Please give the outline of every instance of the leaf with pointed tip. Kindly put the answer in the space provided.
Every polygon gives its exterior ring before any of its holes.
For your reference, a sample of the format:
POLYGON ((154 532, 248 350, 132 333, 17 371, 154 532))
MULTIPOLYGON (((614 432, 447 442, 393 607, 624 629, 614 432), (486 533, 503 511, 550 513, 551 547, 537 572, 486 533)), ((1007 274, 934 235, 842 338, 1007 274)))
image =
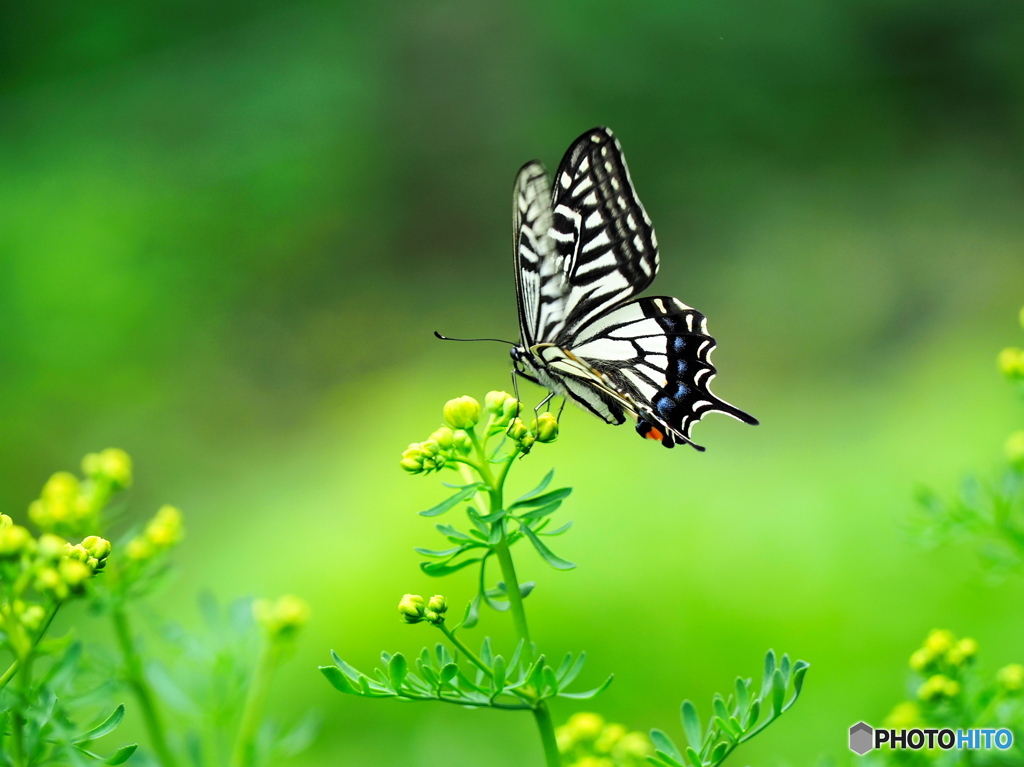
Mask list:
POLYGON ((541 519, 555 512, 559 508, 562 503, 561 499, 547 504, 519 515, 516 515, 523 519, 541 519))
POLYGON ((362 694, 352 683, 348 676, 335 666, 320 666, 319 670, 336 689, 343 693, 357 695, 362 694))
POLYGON ((510 506, 510 510, 515 510, 525 508, 538 508, 556 502, 560 502, 569 496, 573 490, 571 487, 567 487, 545 493, 544 494, 518 500, 510 506))
POLYGON ((423 572, 432 577, 442 577, 458 571, 481 560, 478 556, 452 564, 450 560, 439 562, 421 562, 420 566, 423 572))
POLYGON ((111 732, 118 727, 124 717, 125 712, 125 708, 124 704, 119 704, 114 711, 99 724, 77 738, 76 745, 85 744, 111 732))
POLYGON ((573 526, 574 522, 573 521, 569 521, 564 524, 552 530, 546 530, 542 532, 538 529, 536 532, 540 535, 548 537, 552 537, 560 535, 566 532, 573 526))
POLYGON ((461 626, 467 628, 472 628, 477 625, 479 618, 479 612, 480 596, 476 595, 469 603, 465 611, 461 626))
POLYGON ((450 539, 454 539, 468 541, 472 541, 473 539, 471 535, 461 531, 450 525, 442 524, 437 524, 435 527, 441 534, 450 539))
MULTIPOLYGON (((579 654, 575 661, 564 673, 560 675, 560 684, 565 687, 572 683, 581 671, 586 661, 586 651, 579 654)), ((571 658, 570 654, 567 658, 571 658)))
POLYGON ((414 547, 415 551, 423 556, 442 559, 450 557, 461 553, 471 547, 466 545, 461 545, 450 549, 440 550, 436 550, 420 547, 414 547))
POLYGON ((559 693, 559 697, 580 700, 586 700, 597 696, 610 686, 615 676, 611 674, 600 686, 588 691, 577 693, 559 693))
POLYGON ((475 483, 465 487, 456 493, 435 506, 427 510, 419 512, 419 515, 429 517, 438 516, 448 511, 454 507, 459 503, 475 495, 479 488, 483 487, 482 483, 475 483))
POLYGON ((120 765, 126 762, 134 753, 139 745, 136 744, 130 744, 119 748, 110 756, 104 760, 105 764, 112 765, 120 765))
POLYGON ((547 547, 527 525, 523 525, 519 527, 526 535, 542 558, 552 567, 559 570, 566 570, 576 568, 575 564, 556 555, 547 547))
POLYGON ((551 469, 544 477, 538 486, 517 499, 516 503, 529 499, 543 492, 548 486, 553 478, 554 473, 554 469, 551 469))

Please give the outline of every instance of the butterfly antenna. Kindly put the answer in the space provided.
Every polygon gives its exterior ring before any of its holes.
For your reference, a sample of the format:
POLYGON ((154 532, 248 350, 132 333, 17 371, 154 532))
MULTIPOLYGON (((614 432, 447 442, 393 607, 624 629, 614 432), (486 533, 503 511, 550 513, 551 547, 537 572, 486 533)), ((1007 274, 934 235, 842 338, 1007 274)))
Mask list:
POLYGON ((434 332, 435 337, 441 340, 469 342, 476 341, 489 341, 498 342, 510 345, 515 347, 516 342, 493 338, 474 338, 470 339, 456 338, 444 336, 435 330, 434 332))

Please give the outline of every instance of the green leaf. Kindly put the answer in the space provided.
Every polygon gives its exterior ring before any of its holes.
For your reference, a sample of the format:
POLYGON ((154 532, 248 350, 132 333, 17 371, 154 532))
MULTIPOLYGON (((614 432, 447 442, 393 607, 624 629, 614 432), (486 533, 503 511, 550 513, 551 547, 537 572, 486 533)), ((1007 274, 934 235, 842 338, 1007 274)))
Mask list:
POLYGON ((554 473, 554 469, 551 469, 545 476, 537 487, 520 497, 515 503, 518 503, 534 496, 544 491, 550 483, 553 478, 554 473))
POLYGON ((730 715, 725 704, 725 703, 720 694, 716 693, 713 699, 712 706, 714 714, 721 718, 723 721, 728 719, 730 715))
POLYGON ((115 710, 98 725, 83 734, 75 741, 76 745, 80 744, 84 744, 101 737, 111 732, 116 729, 124 718, 125 710, 124 704, 119 704, 115 710))
POLYGON ((776 669, 772 676, 772 715, 777 716, 782 713, 782 710, 786 688, 786 682, 781 669, 776 669))
POLYGON ((646 758, 649 763, 656 765, 659 767, 687 767, 686 763, 672 758, 667 754, 659 750, 655 752, 654 756, 647 756, 646 758))
POLYGON ((712 721, 713 726, 719 730, 725 737, 736 740, 740 733, 737 726, 733 724, 734 719, 724 719, 716 714, 712 721))
POLYGON ((520 528, 530 540, 542 558, 552 567, 559 570, 567 570, 575 568, 575 564, 556 555, 547 547, 527 525, 521 525, 520 528))
POLYGON ((390 659, 388 663, 388 675, 392 685, 396 691, 400 691, 403 684, 408 673, 408 664, 402 653, 395 653, 390 659))
POLYGON ((477 625, 479 618, 479 612, 480 596, 479 594, 471 600, 467 606, 461 625, 466 628, 472 628, 477 625))
POLYGON ((771 688, 773 675, 775 668, 775 655, 774 650, 769 650, 766 655, 765 658, 761 689, 759 697, 763 699, 771 688))
POLYGON ((451 557, 464 551, 469 547, 465 545, 460 546, 444 550, 435 550, 419 547, 415 547, 414 550, 418 553, 424 556, 436 558, 446 558, 451 557))
POLYGON ((523 519, 539 519, 554 513, 560 506, 563 501, 559 500, 524 513, 518 516, 523 519))
POLYGON ((783 654, 780 663, 779 668, 783 676, 784 682, 788 684, 790 672, 791 664, 788 654, 783 654))
POLYGON ((710 762, 712 766, 718 765, 726 756, 729 748, 729 744, 725 742, 720 742, 712 751, 710 757, 710 762))
POLYGON ((681 761, 683 758, 677 747, 667 734, 660 730, 655 728, 650 731, 650 738, 656 750, 662 751, 674 760, 681 761))
POLYGON ((421 516, 431 517, 440 515, 446 512, 461 502, 476 494, 482 483, 476 483, 465 487, 455 494, 428 510, 419 512, 421 516))
POLYGON ((794 664, 792 672, 794 689, 794 695, 787 707, 793 705, 801 693, 804 678, 810 666, 807 662, 800 660, 794 664))
POLYGON ((556 695, 559 691, 559 683, 554 671, 549 665, 544 665, 542 674, 544 685, 544 690, 542 690, 542 697, 548 697, 551 695, 556 695))
POLYGON ((137 748, 137 744, 130 744, 119 748, 108 758, 103 761, 109 765, 119 765, 124 763, 133 755, 137 748))
POLYGON ((531 508, 544 506, 556 502, 560 502, 566 498, 571 494, 573 489, 570 487, 555 490, 541 495, 518 500, 509 507, 512 510, 523 508, 531 508))
POLYGON ((444 682, 449 682, 457 676, 459 670, 457 664, 453 662, 449 662, 442 667, 440 671, 440 679, 444 682))
POLYGON ((440 562, 420 562, 421 571, 432 577, 442 577, 458 571, 481 560, 478 556, 457 562, 453 564, 448 560, 440 562))
POLYGON ((539 527, 536 531, 538 534, 550 537, 561 535, 573 527, 574 522, 570 520, 564 524, 552 530, 545 530, 541 532, 539 527))
POLYGON ((480 517, 481 521, 485 523, 491 524, 500 520, 506 516, 507 512, 503 509, 498 509, 498 510, 486 515, 480 517))
POLYGON ((343 693, 357 695, 363 694, 354 687, 351 680, 336 666, 320 666, 319 670, 336 689, 343 693))
POLYGON ((588 691, 576 693, 567 693, 563 692, 559 693, 559 697, 578 700, 586 700, 595 697, 608 688, 613 681, 615 675, 610 675, 600 686, 588 691))
POLYGON ((702 744, 702 734, 699 716, 695 706, 691 701, 687 699, 681 704, 681 717, 684 730, 688 741, 691 746, 698 747, 702 744))
POLYGON ((473 540, 472 536, 450 525, 438 524, 435 527, 441 534, 451 539, 452 538, 469 541, 473 540))
POLYGON ((760 699, 755 699, 752 703, 748 712, 748 719, 742 724, 745 731, 754 725, 759 717, 760 713, 761 703, 760 699))
POLYGON ((744 713, 748 708, 750 700, 749 693, 749 689, 741 677, 737 677, 735 685, 738 709, 740 714, 744 713))
MULTIPOLYGON (((586 661, 586 652, 584 651, 579 654, 574 664, 573 662, 564 673, 559 673, 560 683, 564 688, 572 683, 581 671, 586 661)), ((563 662, 564 666, 566 661, 571 661, 571 654, 567 654, 566 658, 563 662)))
POLYGON ((505 688, 506 674, 506 665, 503 656, 498 655, 493 659, 492 670, 492 676, 494 687, 496 693, 500 692, 505 688))
POLYGON ((694 767, 702 767, 702 762, 698 753, 693 747, 687 747, 685 754, 687 761, 694 767))

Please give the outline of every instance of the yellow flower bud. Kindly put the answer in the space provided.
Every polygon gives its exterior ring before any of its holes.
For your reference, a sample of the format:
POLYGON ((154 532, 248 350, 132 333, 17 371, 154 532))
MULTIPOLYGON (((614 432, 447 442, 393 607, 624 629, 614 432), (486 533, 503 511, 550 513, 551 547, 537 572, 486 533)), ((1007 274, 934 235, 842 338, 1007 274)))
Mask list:
POLYGON ((1008 461, 1013 465, 1019 468, 1024 468, 1024 431, 1018 431, 1010 435, 1005 444, 1005 450, 1008 461))
POLYGON ((1005 666, 997 672, 996 677, 997 682, 1001 689, 1010 693, 1017 693, 1024 689, 1024 665, 1015 663, 1005 666))
POLYGON ((34 540, 26 528, 16 525, 9 525, 0 528, 0 558, 15 558, 24 553, 30 552, 34 545, 34 540))
POLYGON ((253 614, 257 623, 268 637, 273 639, 292 636, 309 621, 310 613, 309 604, 295 595, 284 595, 276 600, 260 599, 253 601, 253 614))
POLYGON ((463 396, 451 400, 446 403, 443 409, 444 418, 448 425, 455 429, 471 429, 480 421, 481 409, 479 402, 470 396, 463 396))
POLYGON ((582 741, 591 741, 597 738, 605 726, 605 720, 598 714, 590 712, 578 712, 570 717, 566 725, 574 734, 577 740, 582 741))
POLYGON ((112 548, 111 542, 101 537, 93 535, 87 537, 83 540, 81 545, 88 551, 91 556, 95 558, 102 564, 110 555, 112 548))
POLYGON ((932 676, 921 685, 918 690, 918 697, 923 700, 928 701, 937 701, 944 697, 948 698, 955 697, 960 691, 960 687, 959 683, 941 674, 937 674, 932 676))
POLYGON ((946 653, 946 658, 949 663, 954 666, 959 666, 968 662, 974 658, 978 650, 978 644, 976 640, 964 637, 946 653))
POLYGON ((37 631, 41 626, 46 614, 46 612, 42 606, 34 604, 25 608, 20 617, 20 621, 25 628, 32 632, 37 631))
POLYGON ((515 397, 503 391, 490 391, 485 398, 485 408, 492 414, 494 426, 499 428, 507 425, 519 412, 520 404, 515 397))
POLYGON ((424 619, 426 603, 422 596, 410 594, 405 594, 400 601, 398 608, 401 620, 407 623, 412 624, 419 623, 424 619))
POLYGON ((469 434, 465 429, 455 430, 453 438, 454 448, 461 453, 466 454, 472 451, 473 447, 472 440, 469 434))
POLYGON ((594 746, 595 752, 601 754, 610 754, 621 739, 625 736, 627 731, 625 727, 620 724, 613 723, 605 726, 595 741, 594 746))
POLYGON ((156 550, 153 544, 147 539, 141 536, 137 536, 130 541, 126 547, 126 556, 130 559, 138 562, 149 560, 156 554, 156 550))
POLYGON ((404 458, 400 462, 400 467, 406 471, 414 474, 423 472, 423 463, 422 459, 404 458))
POLYGON ((0 530, 12 526, 13 522, 12 518, 5 514, 0 513, 0 530))
POLYGON ((1009 347, 1002 350, 999 354, 997 360, 1000 371, 1005 375, 1012 378, 1024 376, 1024 351, 1014 347, 1009 347))
POLYGON ((184 534, 181 512, 175 506, 164 505, 156 513, 145 529, 145 536, 157 549, 166 549, 179 542, 184 534))
POLYGON ((61 579, 69 588, 72 593, 80 593, 84 588, 86 582, 93 574, 93 569, 86 563, 76 559, 64 559, 58 566, 58 572, 61 579))
POLYGON ((83 473, 90 477, 107 481, 117 488, 126 488, 132 484, 132 462, 130 456, 123 450, 116 448, 108 448, 98 453, 92 453, 85 456, 82 462, 83 473))
POLYGON ((523 438, 529 435, 529 430, 521 418, 516 418, 512 419, 508 432, 509 437, 517 442, 521 442, 523 438))
POLYGON ((56 561, 65 555, 69 544, 64 538, 50 533, 45 533, 38 538, 38 544, 37 553, 40 559, 51 561, 56 561))
POLYGON ((915 651, 911 656, 909 662, 910 667, 916 671, 922 671, 935 660, 934 654, 926 647, 922 647, 915 651))
POLYGON ((531 430, 536 437, 536 440, 541 443, 549 443, 555 441, 558 435, 559 425, 555 416, 549 412, 544 412, 533 422, 531 430))
POLYGON ((35 589, 41 593, 49 595, 56 599, 60 600, 66 598, 68 594, 68 588, 57 569, 52 567, 48 567, 43 569, 37 574, 34 585, 35 589))
POLYGON ((619 742, 616 746, 613 752, 616 757, 620 759, 631 759, 640 760, 653 753, 653 747, 650 740, 644 733, 634 731, 626 734, 619 742))
POLYGON ((946 653, 955 643, 955 637, 951 631, 943 629, 942 630, 936 629, 931 632, 925 641, 924 647, 935 656, 940 656, 946 653))
POLYGON ((435 595, 430 598, 423 615, 431 624, 438 625, 444 622, 444 615, 447 611, 448 607, 447 602, 445 597, 441 595, 435 595))
POLYGON ((439 445, 442 449, 447 450, 452 448, 454 440, 454 431, 446 426, 442 426, 431 434, 429 439, 439 445))

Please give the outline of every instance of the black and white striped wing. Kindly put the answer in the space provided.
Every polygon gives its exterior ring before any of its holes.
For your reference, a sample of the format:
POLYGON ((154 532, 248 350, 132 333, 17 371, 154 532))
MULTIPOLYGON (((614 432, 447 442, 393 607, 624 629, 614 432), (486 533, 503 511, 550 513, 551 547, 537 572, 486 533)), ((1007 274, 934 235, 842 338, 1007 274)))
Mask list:
POLYGON ((553 223, 550 187, 545 169, 539 162, 531 162, 524 166, 517 176, 514 193, 514 214, 513 218, 514 254, 521 339, 525 346, 531 346, 539 338, 543 327, 559 323, 564 315, 564 304, 567 282, 551 235, 553 223))
POLYGON ((670 297, 651 297, 629 302, 589 323, 581 332, 571 349, 566 350, 574 359, 593 372, 591 384, 597 391, 594 396, 604 402, 614 400, 637 416, 637 431, 644 437, 660 440, 667 447, 687 442, 702 451, 690 438, 692 426, 709 412, 718 411, 749 424, 758 424, 755 418, 714 395, 709 388, 716 371, 710 359, 716 341, 708 334, 705 315, 670 297))
POLYGON ((540 326, 539 340, 556 342, 566 347, 578 330, 615 306, 633 297, 648 287, 657 273, 659 262, 657 240, 652 224, 633 187, 620 144, 608 128, 596 128, 580 136, 567 151, 555 177, 552 203, 553 223, 551 234, 557 256, 556 263, 564 275, 564 298, 560 308, 561 316, 540 326))

